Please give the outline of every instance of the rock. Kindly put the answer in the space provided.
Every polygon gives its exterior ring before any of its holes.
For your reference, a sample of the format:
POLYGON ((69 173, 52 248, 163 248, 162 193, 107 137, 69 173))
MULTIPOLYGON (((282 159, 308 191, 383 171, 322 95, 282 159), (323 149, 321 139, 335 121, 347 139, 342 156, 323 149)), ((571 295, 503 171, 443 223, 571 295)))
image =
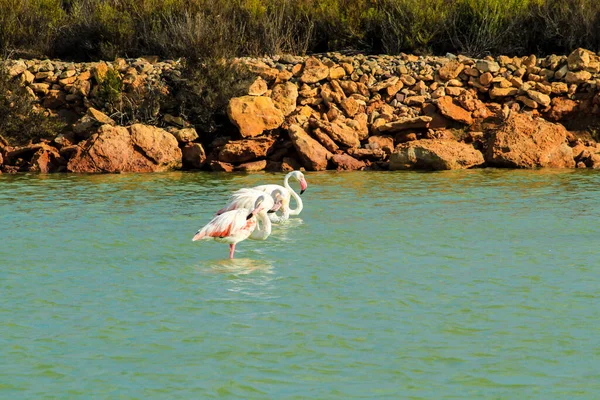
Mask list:
POLYGON ((428 116, 418 116, 420 117, 404 118, 379 126, 377 129, 378 132, 395 133, 403 130, 412 129, 428 128, 432 118, 428 116))
POLYGON ((467 125, 471 125, 473 123, 473 119, 470 112, 459 106, 454 103, 452 97, 447 96, 437 99, 437 106, 441 114, 446 117, 455 121, 460 122, 467 125))
POLYGON ((451 60, 442 66, 438 71, 441 81, 448 81, 457 78, 458 76, 463 70, 465 66, 457 60, 451 60))
POLYGON ((354 98, 350 97, 343 100, 342 101, 340 105, 344 111, 345 111, 347 116, 352 117, 358 112, 360 107, 358 103, 354 98))
POLYGON ((210 167, 212 171, 217 172, 231 172, 234 170, 234 166, 231 164, 225 163, 215 160, 214 160, 210 162, 210 167))
POLYGON ((418 139, 417 134, 413 132, 402 132, 397 134, 395 138, 395 142, 399 143, 403 143, 411 141, 414 141, 418 139))
POLYGON ((26 70, 20 75, 20 80, 21 84, 25 85, 29 85, 33 83, 35 78, 35 76, 30 72, 26 70))
POLYGON ((427 139, 413 141, 398 145, 392 155, 391 153, 389 166, 390 170, 412 169, 443 170, 466 169, 482 165, 484 161, 482 153, 475 149, 472 145, 449 140, 427 139))
POLYGON ((490 85, 492 81, 493 77, 493 75, 489 72, 485 72, 479 76, 479 81, 481 85, 486 86, 490 85))
POLYGON ((100 126, 105 124, 113 126, 116 125, 115 121, 109 117, 105 114, 92 107, 90 107, 82 118, 73 125, 73 130, 78 136, 83 137, 87 136, 94 131, 100 126))
POLYGON ((511 87, 507 88, 493 87, 495 88, 490 89, 489 94, 492 99, 505 97, 517 95, 519 90, 516 88, 511 87))
POLYGON ((386 156, 386 152, 380 148, 352 148, 348 150, 348 154, 353 157, 359 160, 365 160, 376 161, 383 160, 386 156))
POLYGON ((176 116, 169 114, 165 114, 162 120, 166 123, 176 127, 183 128, 187 125, 184 118, 180 116, 176 116))
POLYGON ((399 82, 399 78, 396 76, 390 78, 371 86, 369 90, 374 93, 380 91, 389 87, 393 87, 394 86, 399 82))
POLYGON ((501 69, 498 63, 494 61, 484 60, 478 60, 476 63, 476 68, 480 71, 484 73, 486 72, 490 72, 492 73, 497 72, 501 69))
POLYGON ((222 162, 234 164, 257 160, 258 159, 265 158, 272 147, 274 143, 274 139, 270 138, 259 138, 255 139, 249 139, 233 141, 226 144, 221 149, 218 156, 218 160, 222 162))
POLYGON ((498 167, 521 168, 549 167, 560 168, 573 168, 575 164, 571 148, 566 143, 567 131, 562 125, 551 123, 539 118, 533 118, 526 114, 511 112, 504 124, 497 129, 493 129, 488 135, 488 149, 486 155, 486 160, 489 165, 498 167))
POLYGON ((334 154, 330 160, 334 167, 338 170, 360 170, 365 167, 365 163, 362 161, 360 161, 347 154, 334 154))
POLYGON ((267 165, 267 160, 260 160, 258 161, 250 162, 242 164, 234 168, 237 170, 247 172, 254 172, 261 171, 265 170, 265 169, 267 165))
POLYGON ((272 91, 271 98, 276 108, 282 112, 284 116, 288 116, 296 110, 298 94, 298 88, 295 83, 289 82, 284 83, 275 85, 272 91))
POLYGON ((43 104, 43 108, 56 109, 66 104, 66 95, 63 91, 59 90, 49 90, 44 99, 43 104))
POLYGON ((45 95, 49 92, 50 85, 46 83, 34 83, 30 85, 30 87, 36 95, 37 94, 41 95, 45 95))
POLYGON ((250 86, 248 90, 248 95, 253 96, 261 96, 265 94, 267 92, 268 88, 267 83, 262 77, 258 77, 250 86))
POLYGON ((192 142, 197 139, 199 138, 199 136, 194 128, 183 128, 185 129, 180 129, 175 131, 173 134, 179 143, 187 143, 192 142))
POLYGON ((203 146, 199 143, 188 143, 182 148, 183 166, 190 169, 199 169, 203 167, 205 163, 207 158, 203 146))
POLYGON ((92 72, 95 79, 97 83, 99 83, 103 82, 107 74, 109 69, 107 64, 105 62, 101 62, 97 64, 96 65, 96 66, 92 68, 92 72))
POLYGON ((588 67, 590 63, 590 55, 588 51, 582 48, 578 48, 571 53, 567 58, 568 68, 569 70, 574 71, 582 70, 588 67))
POLYGON ((32 172, 42 173, 44 174, 57 171, 62 163, 61 157, 57 149, 47 145, 43 145, 32 157, 30 163, 29 171, 32 172))
POLYGON ((538 107, 538 103, 530 98, 526 96, 521 95, 516 97, 516 100, 522 102, 524 105, 533 109, 537 109, 538 107))
POLYGON ((592 75, 590 72, 586 71, 582 71, 574 72, 570 71, 566 73, 565 79, 566 83, 573 84, 585 83, 586 82, 591 79, 592 75))
POLYGON ((535 101, 538 104, 544 107, 546 107, 550 105, 551 101, 550 97, 548 95, 540 93, 540 92, 532 90, 528 90, 527 93, 528 97, 535 101))
POLYGON ((76 153, 69 161, 67 169, 72 172, 156 172, 181 168, 182 153, 178 146, 177 141, 171 134, 159 128, 137 124, 133 125, 128 128, 122 127, 115 127, 107 124, 101 126, 97 132, 79 146, 76 153))
POLYGON ((266 130, 270 130, 275 129, 281 126, 284 120, 284 115, 274 104, 271 98, 262 96, 243 96, 230 99, 227 111, 230 120, 234 125, 238 127, 242 137, 254 137, 260 135, 266 130))
POLYGON ((346 120, 338 119, 333 122, 329 122, 312 119, 310 121, 311 126, 320 128, 332 139, 341 146, 346 148, 357 147, 360 145, 360 140, 357 131, 346 124, 353 120, 346 120))
POLYGON ((311 84, 316 83, 327 78, 329 74, 329 68, 314 57, 309 57, 305 62, 303 72, 300 78, 300 82, 311 84))
POLYGON ((317 128, 313 130, 313 136, 329 151, 333 153, 337 152, 339 149, 338 145, 332 140, 330 136, 325 133, 324 131, 319 128, 317 128))
POLYGON ((335 80, 343 78, 346 74, 346 72, 344 68, 339 66, 336 66, 329 69, 329 79, 331 80, 335 80))
POLYGON ((570 117, 575 115, 577 111, 578 105, 576 101, 563 97, 554 97, 551 102, 552 106, 550 110, 546 115, 547 118, 552 121, 559 121, 570 117))
POLYGON ((308 170, 315 171, 327 169, 328 160, 333 155, 328 151, 319 143, 305 132, 300 126, 293 124, 288 128, 288 133, 300 158, 302 165, 308 170))

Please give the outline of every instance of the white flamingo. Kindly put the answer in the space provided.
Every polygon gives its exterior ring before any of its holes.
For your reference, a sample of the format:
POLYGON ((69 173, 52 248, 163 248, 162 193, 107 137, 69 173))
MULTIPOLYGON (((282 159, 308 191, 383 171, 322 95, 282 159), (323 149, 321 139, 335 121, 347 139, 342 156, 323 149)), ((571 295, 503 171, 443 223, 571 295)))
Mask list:
POLYGON ((307 183, 302 172, 298 171, 292 171, 284 176, 284 185, 268 184, 254 187, 253 189, 272 194, 276 191, 282 192, 281 203, 282 201, 281 209, 282 215, 280 216, 273 214, 268 214, 272 222, 280 222, 289 219, 289 215, 299 215, 303 208, 303 203, 299 195, 293 190, 289 184, 289 179, 292 178, 296 179, 300 184, 300 195, 303 194, 307 187, 307 183), (292 196, 294 198, 297 204, 296 209, 290 209, 290 201, 292 196))
POLYGON ((271 222, 267 215, 267 211, 277 207, 274 202, 271 196, 264 194, 257 198, 252 208, 249 209, 243 208, 228 211, 216 216, 206 225, 195 234, 192 241, 213 239, 218 242, 229 243, 230 249, 230 259, 234 259, 235 246, 239 242, 249 238, 255 240, 266 240, 271 232, 271 222))
POLYGON ((273 213, 279 209, 282 205, 282 200, 285 193, 281 190, 275 190, 271 193, 267 193, 255 189, 243 188, 232 193, 226 206, 216 212, 216 216, 228 211, 239 209, 253 209, 253 206, 258 198, 266 194, 272 198, 273 202, 273 207, 266 209, 267 213, 273 213))

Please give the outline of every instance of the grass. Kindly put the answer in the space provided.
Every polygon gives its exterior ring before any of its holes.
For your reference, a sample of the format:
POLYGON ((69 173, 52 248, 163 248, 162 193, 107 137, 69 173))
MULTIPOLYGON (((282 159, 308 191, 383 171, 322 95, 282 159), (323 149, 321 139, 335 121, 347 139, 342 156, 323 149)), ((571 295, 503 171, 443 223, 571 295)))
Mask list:
POLYGON ((393 54, 403 52, 443 54, 449 52, 478 56, 497 53, 509 55, 567 53, 579 46, 598 51, 600 44, 600 2, 593 0, 0 0, 0 55, 20 54, 56 57, 78 60, 112 59, 117 56, 132 57, 151 54, 167 58, 189 57, 201 60, 218 55, 256 55, 286 53, 299 54, 349 49, 393 54))

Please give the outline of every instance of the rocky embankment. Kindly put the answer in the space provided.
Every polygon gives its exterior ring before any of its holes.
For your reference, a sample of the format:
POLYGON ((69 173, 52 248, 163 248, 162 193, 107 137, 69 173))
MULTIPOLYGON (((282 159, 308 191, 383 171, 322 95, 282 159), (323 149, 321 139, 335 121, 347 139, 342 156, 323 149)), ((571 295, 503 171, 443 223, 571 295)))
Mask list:
POLYGON ((18 79, 41 108, 70 122, 70 129, 51 141, 16 148, 0 142, 0 164, 4 172, 28 171, 51 172, 58 171, 89 172, 159 171, 182 168, 221 171, 283 171, 302 167, 308 170, 411 169, 455 169, 487 166, 517 168, 553 167, 558 168, 600 168, 600 148, 590 133, 600 117, 600 58, 593 52, 578 48, 568 56, 472 58, 458 57, 377 56, 330 54, 307 57, 283 56, 261 59, 242 58, 233 61, 246 65, 256 77, 244 96, 230 99, 227 112, 235 129, 209 142, 181 116, 163 112, 157 119, 159 127, 138 124, 123 127, 103 111, 101 88, 109 70, 118 70, 124 92, 147 86, 156 87, 168 95, 173 90, 168 83, 172 77, 182 77, 178 62, 159 62, 153 59, 117 60, 111 63, 73 64, 49 61, 7 61, 11 79, 18 79))

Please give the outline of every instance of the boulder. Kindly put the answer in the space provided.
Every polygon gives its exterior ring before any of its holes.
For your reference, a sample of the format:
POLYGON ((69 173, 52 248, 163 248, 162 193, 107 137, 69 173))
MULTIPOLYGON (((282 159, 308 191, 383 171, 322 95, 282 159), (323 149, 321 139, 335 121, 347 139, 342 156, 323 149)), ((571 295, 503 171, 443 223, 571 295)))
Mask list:
POLYGON ((261 77, 257 77, 255 81, 251 84, 248 90, 248 95, 255 96, 261 96, 265 94, 266 93, 268 89, 267 82, 263 79, 261 77))
POLYGON ((176 138, 179 143, 187 143, 192 142, 197 139, 199 138, 199 136, 194 128, 182 128, 184 129, 175 130, 172 135, 176 138))
POLYGON ((334 154, 330 160, 333 166, 338 170, 360 170, 365 167, 365 163, 362 161, 360 161, 347 154, 334 154))
POLYGON ((207 158, 203 146, 199 143, 188 143, 182 148, 183 166, 190 169, 199 169, 203 167, 205 163, 207 158))
POLYGON ((570 84, 574 83, 575 84, 584 83, 591 79, 593 75, 589 72, 584 70, 582 71, 574 72, 570 71, 566 74, 565 78, 565 82, 570 84))
POLYGON ((381 149, 387 154, 391 154, 394 149, 394 139, 390 136, 384 135, 382 136, 370 136, 368 139, 368 144, 372 144, 381 149))
POLYGON ((380 126, 377 129, 378 132, 395 133, 403 130, 412 129, 416 129, 427 128, 432 120, 432 118, 428 116, 421 116, 417 117, 412 117, 402 118, 395 121, 390 122, 380 126))
POLYGON ((266 157, 268 152, 272 148, 275 141, 271 138, 258 138, 256 139, 249 139, 232 141, 224 145, 221 149, 218 156, 218 160, 222 162, 234 164, 257 160, 266 157))
POLYGON ((577 113, 578 104, 576 101, 563 97, 554 97, 551 102, 551 107, 550 111, 546 114, 546 118, 552 121, 559 121, 573 116, 577 113))
POLYGON ((236 167, 235 166, 235 170, 247 172, 254 172, 261 171, 265 170, 265 169, 267 165, 267 160, 258 160, 260 161, 255 161, 242 164, 236 167))
POLYGON ((439 170, 444 170, 465 169, 475 167, 484 164, 484 159, 482 153, 477 150, 471 145, 450 140, 428 139, 422 139, 401 144, 396 147, 395 151, 391 154, 389 166, 391 170, 414 169, 439 170))
POLYGON ((272 91, 271 97, 276 108, 282 112, 284 116, 287 116, 294 112, 296 109, 298 94, 298 88, 295 83, 289 82, 284 83, 275 85, 272 91))
POLYGON ((234 170, 234 166, 231 164, 222 162, 215 160, 214 160, 210 162, 210 167, 212 171, 217 172, 231 172, 234 170))
POLYGON ((95 108, 90 107, 82 118, 73 125, 73 132, 79 136, 84 137, 91 133, 92 131, 96 131, 99 126, 106 124, 113 126, 116 124, 114 120, 95 108))
POLYGON ((316 83, 327 78, 329 74, 329 67, 320 62, 317 58, 313 57, 309 57, 305 62, 303 72, 299 80, 304 83, 311 84, 316 83))
POLYGON ((76 152, 69 161, 66 169, 72 172, 157 172, 180 168, 182 160, 182 154, 176 139, 172 135, 160 128, 138 124, 133 125, 128 128, 122 127, 116 127, 106 124, 100 127, 96 133, 78 146, 76 152))
POLYGON ((491 166, 515 168, 531 168, 540 167, 571 168, 575 167, 573 152, 566 142, 567 132, 563 125, 551 123, 539 118, 534 118, 524 113, 511 112, 503 124, 499 128, 488 131, 488 143, 486 155, 486 162, 491 166))
POLYGON ((585 69, 590 63, 590 55, 588 51, 581 48, 575 50, 568 56, 567 61, 568 65, 568 69, 572 71, 576 71, 585 69))
POLYGON ((243 96, 230 99, 227 111, 229 118, 234 125, 238 127, 242 137, 254 137, 260 135, 266 130, 271 130, 280 127, 284 121, 284 114, 276 107, 271 98, 262 96, 243 96))
POLYGON ((41 148, 35 153, 31 159, 29 170, 31 172, 36 172, 45 174, 52 172, 56 172, 63 163, 60 155, 57 149, 47 145, 43 144, 41 148))
POLYGON ((323 121, 311 118, 309 122, 312 127, 319 128, 338 144, 345 148, 357 147, 361 144, 357 130, 347 125, 350 120, 344 120, 339 118, 332 122, 323 121))
POLYGON ((438 99, 437 102, 437 106, 441 114, 446 117, 455 121, 460 122, 467 125, 471 125, 473 123, 473 119, 470 112, 459 106, 453 103, 453 97, 446 96, 438 99))
POLYGON ((293 144, 299 156, 302 165, 308 170, 315 171, 327 169, 328 160, 333 155, 327 150, 321 144, 314 139, 301 127, 299 125, 293 124, 288 128, 288 133, 293 144))
POLYGON ((443 81, 448 81, 457 78, 459 74, 463 71, 465 65, 457 60, 451 60, 443 65, 438 71, 440 79, 443 81))

